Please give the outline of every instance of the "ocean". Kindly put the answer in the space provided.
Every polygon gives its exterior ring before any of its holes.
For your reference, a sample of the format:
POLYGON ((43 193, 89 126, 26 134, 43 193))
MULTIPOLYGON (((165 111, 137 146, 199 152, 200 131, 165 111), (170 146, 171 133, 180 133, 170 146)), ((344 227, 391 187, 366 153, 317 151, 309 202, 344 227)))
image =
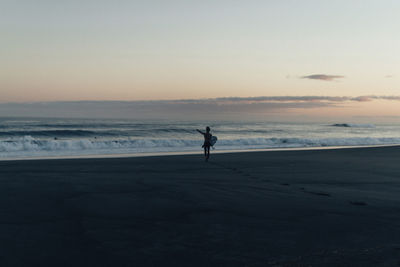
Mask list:
POLYGON ((197 122, 179 121, 156 121, 93 119, 5 118, 0 118, 0 159, 7 159, 100 155, 114 155, 125 154, 144 155, 148 153, 183 152, 202 152, 203 138, 195 129, 204 130, 206 126, 210 126, 212 134, 219 138, 215 146, 215 151, 246 150, 260 149, 357 146, 400 144, 400 125, 353 124, 340 122, 336 123, 311 123, 249 122, 241 121, 235 122, 229 121, 197 122))

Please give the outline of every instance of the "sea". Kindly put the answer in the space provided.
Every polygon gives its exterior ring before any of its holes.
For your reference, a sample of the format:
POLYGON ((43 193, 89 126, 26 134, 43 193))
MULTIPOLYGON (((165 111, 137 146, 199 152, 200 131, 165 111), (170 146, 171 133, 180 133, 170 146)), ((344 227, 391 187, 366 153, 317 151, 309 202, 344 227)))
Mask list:
POLYGON ((206 122, 202 121, 175 121, 99 119, 24 118, 0 118, 0 159, 12 159, 62 157, 138 155, 198 152, 202 152, 203 137, 195 129, 204 130, 206 126, 211 127, 211 133, 219 138, 213 150, 218 152, 271 149, 338 147, 385 145, 400 144, 400 124, 362 124, 342 122, 332 123, 269 122, 223 121, 206 122))

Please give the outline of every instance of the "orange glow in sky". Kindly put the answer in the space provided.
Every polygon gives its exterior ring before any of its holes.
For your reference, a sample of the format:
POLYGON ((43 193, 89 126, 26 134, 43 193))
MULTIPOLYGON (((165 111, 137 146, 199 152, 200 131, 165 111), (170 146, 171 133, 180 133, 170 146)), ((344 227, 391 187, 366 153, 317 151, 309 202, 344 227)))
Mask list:
MULTIPOLYGON (((194 99, 224 97, 285 96, 400 96, 400 54, 397 49, 400 45, 400 18, 396 11, 400 10, 400 2, 395 0, 377 1, 272 1, 232 2, 227 0, 194 2, 172 1, 128 1, 117 4, 101 0, 94 3, 70 1, 4 1, 0 10, 0 33, 2 37, 0 44, 0 103, 13 102, 101 100, 149 100, 194 99)), ((368 102, 348 103, 333 107, 325 107, 310 109, 289 109, 284 112, 313 115, 317 109, 319 115, 334 116, 349 114, 356 116, 393 116, 399 114, 398 101, 376 100, 368 102)))

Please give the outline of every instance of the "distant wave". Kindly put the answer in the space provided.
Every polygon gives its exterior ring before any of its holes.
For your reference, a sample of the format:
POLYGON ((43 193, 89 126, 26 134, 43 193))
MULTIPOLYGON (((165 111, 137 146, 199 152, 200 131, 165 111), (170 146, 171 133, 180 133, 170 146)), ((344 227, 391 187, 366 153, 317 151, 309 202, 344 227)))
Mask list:
MULTIPOLYGON (((0 141, 0 157, 20 156, 18 157, 37 156, 72 155, 116 154, 127 153, 158 152, 177 152, 201 150, 201 140, 197 139, 137 139, 109 140, 87 139, 57 140, 51 139, 44 140, 36 139, 30 136, 24 136, 26 137, 0 141)), ((294 138, 257 138, 219 139, 215 147, 220 150, 249 149, 278 148, 320 147, 339 146, 354 146, 371 145, 400 144, 400 138, 330 138, 316 139, 294 138)))
MULTIPOLYGON (((0 138, 11 138, 29 136, 36 138, 74 138, 85 137, 90 138, 94 137, 98 138, 107 137, 121 138, 134 137, 147 137, 170 136, 177 136, 198 134, 194 130, 190 130, 182 128, 160 128, 138 129, 115 129, 110 128, 106 129, 44 129, 40 130, 36 129, 26 129, 22 130, 16 129, 0 130, 0 138)), ((280 133, 284 131, 279 129, 269 130, 261 130, 239 129, 234 131, 237 134, 246 134, 250 133, 255 134, 265 134, 280 133)), ((228 134, 233 132, 229 130, 220 130, 217 134, 228 134)))
POLYGON ((155 129, 103 129, 91 130, 69 129, 58 129, 38 130, 34 129, 30 130, 6 130, 0 131, 0 137, 5 138, 22 137, 26 136, 37 137, 63 138, 82 137, 126 137, 133 136, 131 137, 146 136, 155 136, 159 134, 165 133, 170 134, 177 134, 194 133, 194 131, 190 131, 185 129, 173 128, 157 128, 155 129))
POLYGON ((70 137, 88 137, 95 136, 98 134, 97 133, 93 131, 81 130, 36 130, 32 131, 24 130, 16 130, 12 131, 0 131, 0 137, 22 137, 26 136, 37 137, 70 137))
POLYGON ((362 128, 375 128, 376 126, 372 124, 359 124, 343 123, 336 123, 338 124, 333 124, 330 126, 337 127, 345 127, 362 128))

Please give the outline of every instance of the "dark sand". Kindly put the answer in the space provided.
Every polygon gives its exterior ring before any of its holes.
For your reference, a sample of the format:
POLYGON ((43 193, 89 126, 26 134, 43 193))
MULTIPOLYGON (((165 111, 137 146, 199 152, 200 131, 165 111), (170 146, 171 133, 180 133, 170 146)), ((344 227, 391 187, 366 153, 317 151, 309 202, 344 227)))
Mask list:
POLYGON ((0 162, 0 211, 1 233, 0 266, 397 266, 400 261, 400 147, 330 150, 239 153, 212 155, 210 163, 205 163, 200 155, 172 156, 135 158, 10 161, 0 162))

